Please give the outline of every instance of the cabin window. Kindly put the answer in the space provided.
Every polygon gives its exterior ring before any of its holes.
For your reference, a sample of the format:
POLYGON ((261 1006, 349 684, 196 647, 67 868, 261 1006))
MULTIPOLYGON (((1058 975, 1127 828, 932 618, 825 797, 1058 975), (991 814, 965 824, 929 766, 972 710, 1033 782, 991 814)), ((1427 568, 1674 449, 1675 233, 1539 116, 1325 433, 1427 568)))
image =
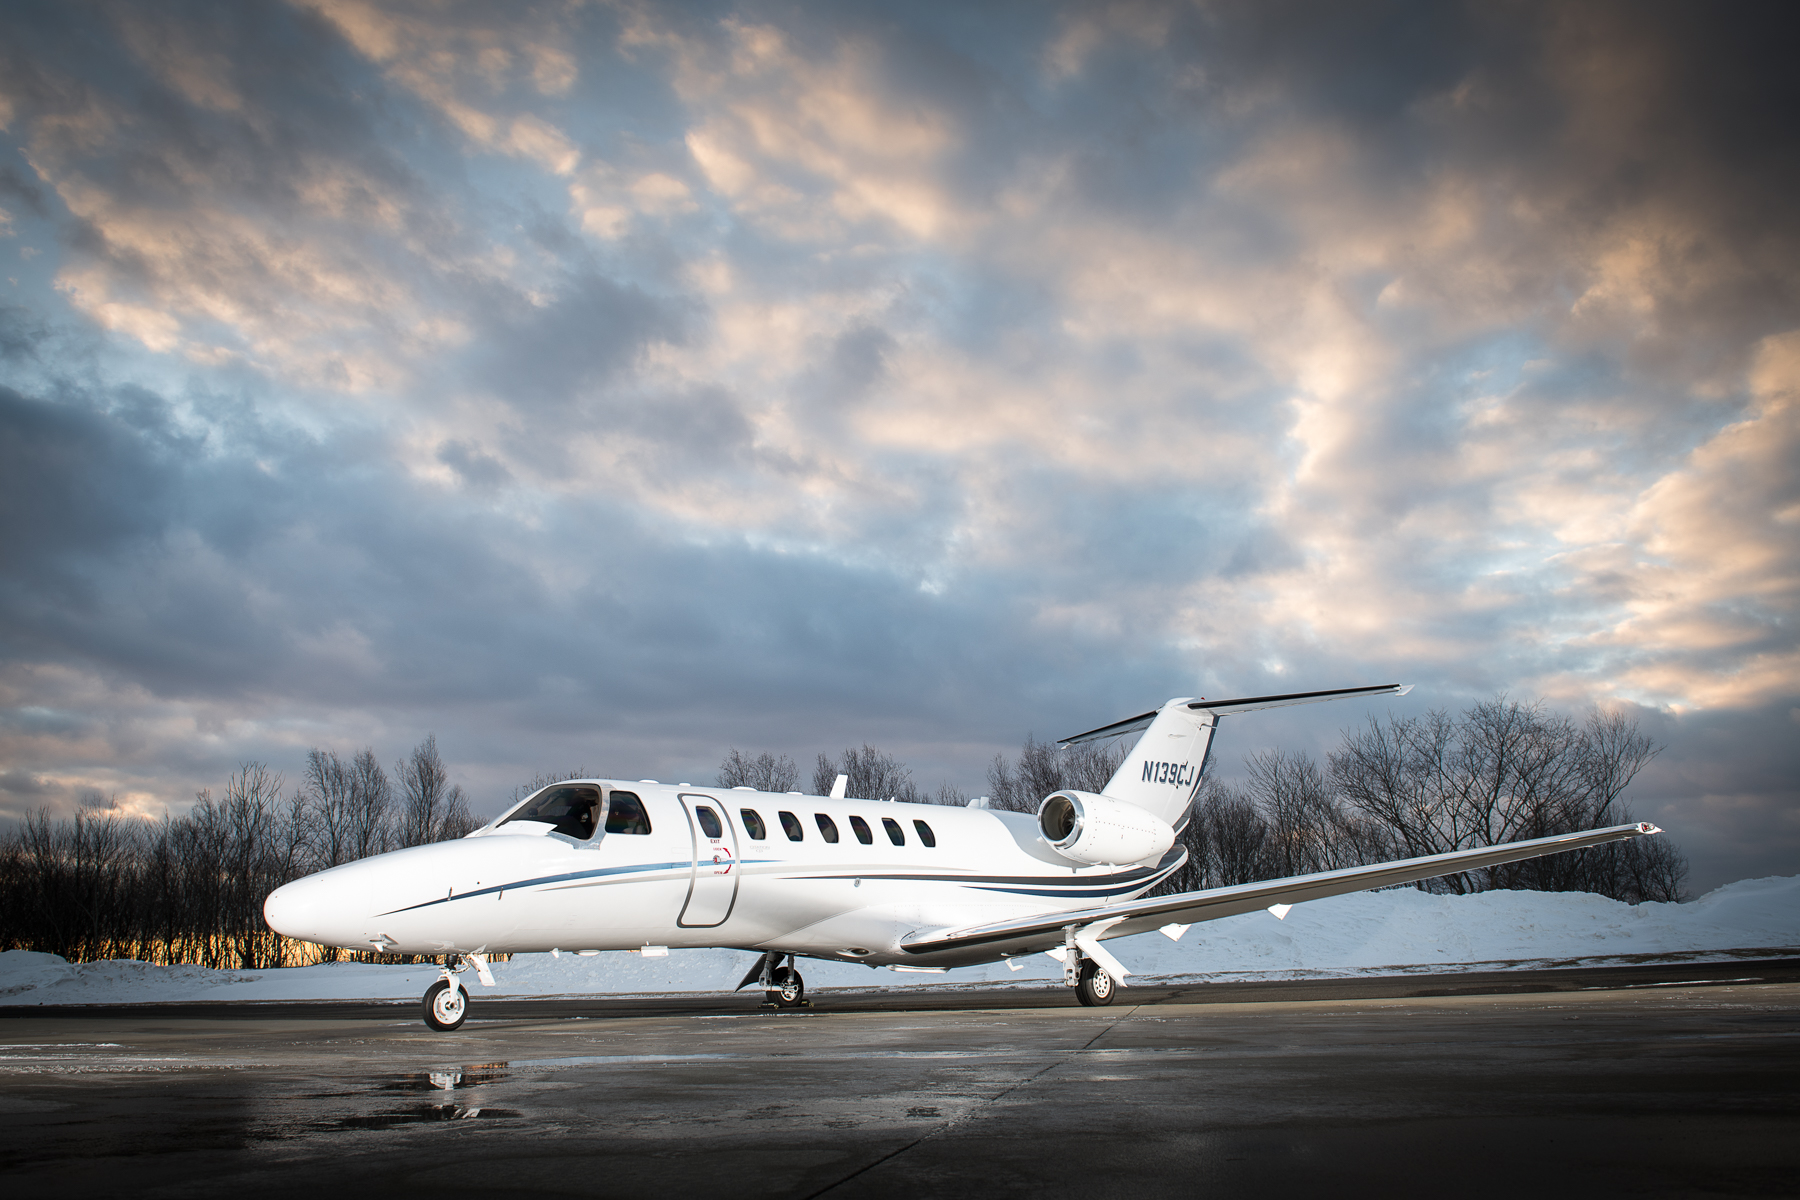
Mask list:
POLYGON ((935 835, 927 823, 922 820, 914 819, 913 824, 920 840, 928 848, 935 848, 936 844, 935 835))
POLYGON ((896 820, 889 818, 882 818, 882 823, 892 843, 897 846, 905 845, 905 837, 901 827, 896 820))
POLYGON ((636 794, 615 790, 610 797, 605 826, 606 833, 614 833, 643 835, 651 833, 651 825, 641 800, 636 794))
POLYGON ((713 839, 720 839, 723 835, 722 824, 717 814, 708 806, 696 806, 694 810, 696 818, 702 830, 707 837, 713 839))
POLYGON ((765 840, 767 831, 763 820, 755 810, 746 808, 740 810, 740 815, 748 835, 755 840, 765 840))
POLYGON ((503 823, 526 821, 550 824, 555 832, 572 838, 589 839, 594 833, 596 815, 600 805, 600 789, 584 786, 563 786, 548 788, 503 823))
POLYGON ((803 827, 799 819, 790 811, 779 811, 779 818, 785 833, 790 841, 799 842, 803 840, 804 834, 803 827))
POLYGON ((869 826, 865 820, 859 816, 852 815, 848 819, 858 841, 864 845, 872 844, 872 833, 869 826))
POLYGON ((817 813, 815 817, 817 825, 822 836, 827 843, 837 843, 839 839, 839 833, 835 822, 827 814, 817 813))

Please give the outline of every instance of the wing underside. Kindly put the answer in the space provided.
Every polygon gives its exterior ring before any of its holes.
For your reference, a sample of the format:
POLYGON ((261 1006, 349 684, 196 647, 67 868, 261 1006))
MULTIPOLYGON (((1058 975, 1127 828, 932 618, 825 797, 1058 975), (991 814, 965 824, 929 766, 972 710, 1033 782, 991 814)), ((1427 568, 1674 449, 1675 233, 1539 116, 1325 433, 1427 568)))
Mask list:
POLYGON ((931 931, 902 941, 901 950, 917 956, 966 955, 970 962, 1049 949, 1064 942, 1067 928, 1105 923, 1092 934, 1098 941, 1146 932, 1171 924, 1192 924, 1269 908, 1420 880, 1662 832, 1650 823, 1637 823, 1301 876, 1160 897, 954 929, 931 931))

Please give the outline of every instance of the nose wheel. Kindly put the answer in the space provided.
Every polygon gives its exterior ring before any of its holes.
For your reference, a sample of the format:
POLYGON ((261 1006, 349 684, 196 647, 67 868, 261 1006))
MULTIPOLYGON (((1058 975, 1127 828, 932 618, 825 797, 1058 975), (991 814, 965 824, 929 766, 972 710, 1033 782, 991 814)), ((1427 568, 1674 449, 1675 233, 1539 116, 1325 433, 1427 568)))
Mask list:
POLYGON ((456 1030, 466 1019, 468 1007, 468 995, 453 979, 440 979, 427 989, 423 998, 423 1014, 425 1023, 435 1031, 448 1032, 456 1030))

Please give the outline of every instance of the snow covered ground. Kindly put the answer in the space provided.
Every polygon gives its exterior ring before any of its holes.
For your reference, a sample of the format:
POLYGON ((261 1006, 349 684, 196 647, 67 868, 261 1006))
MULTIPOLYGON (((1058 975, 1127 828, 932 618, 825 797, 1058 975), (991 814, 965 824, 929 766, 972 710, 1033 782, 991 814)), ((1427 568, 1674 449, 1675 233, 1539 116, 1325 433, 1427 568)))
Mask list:
MULTIPOLYGON (((1625 904, 1581 893, 1491 892, 1468 897, 1434 896, 1410 889, 1356 894, 1295 906, 1283 921, 1264 911, 1194 926, 1176 943, 1157 933, 1110 941, 1107 948, 1133 972, 1132 983, 1163 979, 1245 979, 1525 968, 1561 963, 1600 963, 1651 954, 1697 960, 1731 957, 1730 951, 1800 948, 1800 876, 1740 881, 1687 904, 1625 904)), ((279 970, 235 971, 123 961, 71 964, 54 955, 12 950, 0 955, 0 1005, 366 999, 415 1002, 438 973, 431 967, 336 964, 279 970)), ((730 950, 674 950, 664 959, 617 952, 593 956, 524 954, 493 968, 499 986, 489 990, 465 975, 474 998, 723 991, 734 986, 757 956, 730 950)), ((981 985, 1060 978, 1060 965, 1040 954, 1015 973, 1002 963, 935 974, 901 974, 850 964, 808 962, 802 967, 809 989, 981 985)))

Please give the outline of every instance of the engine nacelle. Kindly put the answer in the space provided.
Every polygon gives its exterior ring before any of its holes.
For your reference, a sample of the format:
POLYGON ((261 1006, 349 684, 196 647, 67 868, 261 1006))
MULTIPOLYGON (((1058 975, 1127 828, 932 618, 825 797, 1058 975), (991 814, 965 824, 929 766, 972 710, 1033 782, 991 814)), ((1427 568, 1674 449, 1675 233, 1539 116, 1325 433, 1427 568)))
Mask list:
POLYGON ((1172 846, 1176 834, 1169 823, 1135 804, 1091 793, 1066 790, 1052 793, 1043 800, 1038 811, 1038 823, 1043 836, 1058 853, 1070 859, 1092 865, 1122 865, 1159 857, 1172 846))

